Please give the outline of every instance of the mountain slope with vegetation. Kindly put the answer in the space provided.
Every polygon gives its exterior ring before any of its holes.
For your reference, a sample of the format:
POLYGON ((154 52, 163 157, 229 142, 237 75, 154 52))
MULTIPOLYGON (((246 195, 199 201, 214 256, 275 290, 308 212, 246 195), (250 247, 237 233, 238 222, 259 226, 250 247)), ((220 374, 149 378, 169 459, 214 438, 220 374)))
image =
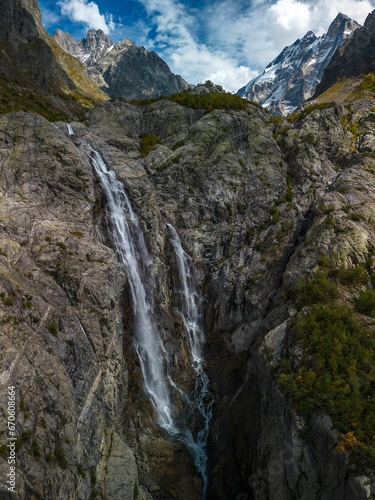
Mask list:
POLYGON ((0 108, 2 112, 20 109, 35 111, 51 119, 61 117, 72 118, 82 114, 82 107, 91 107, 109 98, 89 78, 82 64, 61 49, 58 45, 43 29, 40 11, 37 0, 3 0, 1 13, 2 19, 0 30, 0 87, 1 91, 0 108))

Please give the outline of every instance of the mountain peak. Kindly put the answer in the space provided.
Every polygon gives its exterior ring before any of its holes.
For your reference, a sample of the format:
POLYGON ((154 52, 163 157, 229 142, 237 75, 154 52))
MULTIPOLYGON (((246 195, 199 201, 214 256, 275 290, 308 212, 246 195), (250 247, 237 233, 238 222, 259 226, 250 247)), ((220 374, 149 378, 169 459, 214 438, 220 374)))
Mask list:
POLYGON ((104 41, 105 43, 109 43, 111 46, 113 43, 101 29, 94 30, 96 29, 90 29, 92 30, 88 30, 87 35, 86 42, 89 43, 89 42, 98 44, 99 43, 104 41))
POLYGON ((176 93, 190 87, 179 75, 173 75, 166 63, 154 52, 149 52, 143 47, 138 47, 130 39, 125 38, 115 44, 102 30, 92 30, 87 31, 87 37, 75 42, 72 36, 59 30, 54 36, 59 45, 86 65, 89 75, 96 84, 112 97, 122 97, 128 99, 145 98, 176 93))
POLYGON ((347 16, 341 13, 339 13, 329 27, 327 34, 328 37, 335 38, 341 33, 352 34, 360 25, 351 19, 347 16))
POLYGON ((367 16, 364 26, 356 30, 350 40, 338 51, 337 51, 327 67, 319 84, 316 89, 316 96, 323 92, 333 85, 340 77, 351 77, 358 76, 362 74, 371 73, 375 72, 375 59, 374 55, 375 37, 375 10, 367 16))
POLYGON ((79 57, 81 61, 88 65, 93 64, 99 60, 105 54, 108 49, 114 45, 111 39, 105 35, 105 33, 100 29, 96 30, 92 29, 87 32, 87 37, 82 39, 78 41, 78 46, 82 49, 83 55, 79 57))
POLYGON ((304 35, 303 40, 313 40, 313 41, 317 39, 317 38, 314 32, 310 30, 311 31, 309 31, 304 35))
POLYGON ((359 25, 343 14, 339 14, 331 24, 327 33, 319 38, 311 31, 307 32, 305 36, 284 49, 266 68, 263 73, 239 90, 239 94, 257 102, 276 114, 286 114, 300 106, 304 101, 312 96, 315 88, 322 76, 323 72, 337 49, 349 38, 359 25))

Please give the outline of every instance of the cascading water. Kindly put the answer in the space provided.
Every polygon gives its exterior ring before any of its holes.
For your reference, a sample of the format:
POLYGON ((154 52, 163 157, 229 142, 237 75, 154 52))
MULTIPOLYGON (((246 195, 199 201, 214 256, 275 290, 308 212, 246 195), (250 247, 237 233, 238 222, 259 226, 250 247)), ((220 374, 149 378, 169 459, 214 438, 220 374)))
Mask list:
POLYGON ((177 309, 182 318, 190 349, 192 367, 195 373, 195 386, 193 403, 200 417, 201 427, 195 441, 190 431, 186 435, 186 445, 191 450, 194 457, 196 466, 203 479, 203 498, 206 498, 207 486, 207 441, 209 430, 209 425, 212 414, 212 406, 213 398, 209 391, 209 379, 203 368, 203 349, 205 338, 201 310, 201 299, 196 286, 195 271, 192 259, 183 249, 180 239, 175 229, 171 224, 167 224, 171 237, 171 242, 176 255, 179 279, 179 286, 177 290, 177 309))
POLYGON ((106 197, 113 225, 113 237, 118 256, 128 275, 134 311, 135 329, 135 346, 140 360, 145 389, 153 404, 159 425, 173 435, 179 433, 173 421, 170 397, 166 381, 164 366, 164 351, 161 347, 162 343, 153 316, 153 290, 154 286, 151 273, 152 261, 148 253, 145 243, 142 230, 121 182, 116 177, 114 172, 108 170, 105 163, 97 151, 90 147, 92 154, 92 162, 106 197))
POLYGON ((66 125, 67 127, 68 135, 71 136, 75 135, 75 132, 73 126, 71 124, 67 123, 66 125))
POLYGON ((177 234, 172 225, 168 225, 171 236, 171 241, 176 253, 182 292, 178 306, 187 334, 192 364, 196 377, 194 393, 192 399, 174 382, 168 371, 168 356, 153 315, 154 291, 154 281, 152 275, 153 262, 147 250, 142 230, 122 184, 108 168, 99 153, 89 146, 93 166, 105 194, 113 226, 113 238, 118 257, 126 271, 129 281, 134 312, 135 334, 135 347, 139 357, 145 390, 151 401, 159 424, 172 436, 184 443, 194 459, 196 467, 203 480, 203 491, 202 498, 206 499, 207 483, 207 454, 206 447, 211 410, 212 399, 208 389, 208 378, 202 367, 202 350, 205 336, 201 327, 199 303, 192 273, 193 269, 191 259, 183 250, 177 234), (188 425, 186 416, 179 415, 172 403, 172 398, 177 398, 187 414, 199 416, 200 426, 196 439, 188 425))

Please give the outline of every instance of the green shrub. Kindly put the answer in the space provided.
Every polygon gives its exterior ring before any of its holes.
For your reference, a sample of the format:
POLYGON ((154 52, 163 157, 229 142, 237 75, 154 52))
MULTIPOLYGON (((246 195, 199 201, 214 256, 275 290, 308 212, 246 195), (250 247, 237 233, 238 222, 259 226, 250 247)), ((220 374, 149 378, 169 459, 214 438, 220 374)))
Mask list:
POLYGON ((145 134, 141 136, 141 141, 140 152, 141 156, 146 156, 156 144, 160 144, 161 142, 160 138, 158 137, 154 134, 145 134))
POLYGON ((364 78, 357 90, 360 91, 365 90, 369 91, 374 94, 375 94, 375 76, 373 73, 369 73, 371 74, 364 75, 363 74, 364 78))
POLYGON ((54 322, 52 322, 47 326, 48 330, 52 335, 57 336, 57 335, 59 331, 58 325, 54 322))
POLYGON ((15 444, 15 451, 18 452, 24 445, 26 443, 30 441, 31 437, 32 436, 31 431, 25 431, 16 439, 15 444))
POLYGON ((301 137, 301 140, 302 142, 314 145, 316 145, 318 141, 317 140, 317 139, 313 133, 310 132, 301 137))
POLYGON ((271 206, 270 211, 271 216, 271 220, 272 224, 275 224, 279 222, 280 220, 280 215, 278 211, 276 206, 271 206))
POLYGON ((217 93, 195 94, 191 92, 192 91, 188 89, 178 93, 168 96, 164 96, 147 99, 140 99, 129 101, 133 104, 142 106, 151 104, 160 100, 169 100, 177 103, 187 108, 200 109, 211 111, 215 109, 234 110, 245 110, 247 105, 251 104, 256 105, 245 99, 241 98, 240 95, 228 93, 217 93))
POLYGON ((321 267, 325 268, 329 268, 331 267, 331 263, 330 259, 327 254, 325 254, 320 256, 319 256, 317 260, 317 264, 321 267))
POLYGON ((358 299, 355 302, 355 307, 357 311, 368 316, 375 317, 375 289, 368 289, 361 292, 358 299))
POLYGON ((330 276, 336 279, 342 284, 348 286, 350 285, 363 284, 367 283, 368 279, 367 273, 363 265, 359 264, 353 268, 344 268, 342 267, 338 269, 334 270, 330 272, 330 276))
POLYGON ((285 196, 285 201, 289 203, 292 202, 293 198, 293 192, 292 190, 290 177, 288 175, 287 180, 287 184, 285 196))
POLYGON ((300 121, 312 112, 318 109, 320 110, 328 108, 332 106, 332 104, 330 103, 316 103, 304 107, 303 109, 299 109, 293 112, 287 117, 290 122, 295 123, 300 121))
POLYGON ((178 141, 172 146, 172 149, 173 151, 185 145, 185 141, 186 140, 182 139, 178 141))
POLYGON ((1 292, 0 294, 0 298, 4 305, 7 306, 12 306, 14 303, 12 297, 8 295, 7 297, 4 292, 1 292))
POLYGON ((354 214, 351 214, 349 218, 350 218, 350 220, 357 222, 359 222, 365 219, 364 218, 361 214, 356 213, 352 213, 354 214))
POLYGON ((358 446, 366 450, 366 454, 373 453, 375 432, 375 339, 372 331, 361 326, 350 309, 342 306, 316 304, 311 306, 308 314, 298 313, 291 328, 291 334, 288 338, 288 345, 284 351, 282 360, 279 365, 277 379, 284 392, 291 397, 297 411, 303 414, 308 421, 313 411, 318 410, 328 413, 332 418, 334 426, 342 433, 353 432, 358 446))
POLYGON ((316 304, 320 302, 327 303, 331 302, 338 297, 337 287, 333 283, 329 281, 325 273, 321 271, 316 271, 312 277, 308 280, 299 280, 295 288, 295 298, 298 306, 302 307, 306 305, 316 304))
POLYGON ((86 475, 85 471, 82 465, 81 464, 77 464, 77 471, 80 476, 84 479, 85 479, 86 475))
POLYGON ((62 443, 60 439, 56 439, 54 453, 54 460, 58 465, 61 469, 67 469, 69 465, 68 461, 65 454, 62 443))
POLYGON ((282 116, 277 116, 271 115, 268 121, 271 124, 280 124, 284 122, 284 117, 282 116))
POLYGON ((33 440, 31 446, 31 450, 30 448, 31 453, 34 457, 39 458, 41 455, 41 451, 38 442, 35 440, 33 440))

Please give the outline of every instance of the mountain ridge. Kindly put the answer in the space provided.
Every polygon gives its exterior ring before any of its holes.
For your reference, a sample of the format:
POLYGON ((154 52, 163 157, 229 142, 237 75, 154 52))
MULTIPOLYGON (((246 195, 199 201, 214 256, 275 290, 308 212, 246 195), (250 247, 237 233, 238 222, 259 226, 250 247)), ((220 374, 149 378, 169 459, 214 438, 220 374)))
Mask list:
POLYGON ((76 60, 62 50, 43 28, 39 6, 37 0, 4 0, 2 7, 3 20, 0 30, 0 41, 2 48, 0 52, 0 83, 3 93, 2 106, 6 109, 12 109, 16 102, 20 102, 16 106, 22 106, 22 100, 27 101, 41 112, 48 113, 48 106, 58 114, 58 108, 73 117, 82 112, 82 106, 91 106, 109 98, 92 81, 88 76, 84 67, 76 60), (22 96, 22 88, 27 90, 22 96), (26 98, 28 90, 30 96, 26 98))
POLYGON ((367 17, 363 27, 356 31, 351 39, 335 53, 329 64, 325 70, 321 81, 317 86, 314 98, 337 82, 337 80, 343 77, 355 77, 363 74, 375 72, 375 60, 373 48, 375 45, 375 9, 367 17))
POLYGON ((54 34, 54 38, 64 50, 69 52, 87 66, 88 73, 94 82, 107 93, 110 97, 130 99, 156 97, 176 93, 190 87, 181 76, 173 74, 166 63, 153 51, 149 52, 143 47, 138 47, 130 39, 125 38, 114 44, 102 30, 89 30, 86 38, 75 41, 71 35, 57 29, 54 34))
POLYGON ((313 95, 315 87, 320 80, 324 70, 335 52, 345 41, 359 25, 343 14, 338 14, 326 33, 318 38, 311 30, 301 39, 296 40, 292 45, 285 47, 281 53, 266 67, 262 74, 252 80, 245 86, 238 91, 239 95, 259 103, 271 112, 280 115, 292 112, 313 95))

